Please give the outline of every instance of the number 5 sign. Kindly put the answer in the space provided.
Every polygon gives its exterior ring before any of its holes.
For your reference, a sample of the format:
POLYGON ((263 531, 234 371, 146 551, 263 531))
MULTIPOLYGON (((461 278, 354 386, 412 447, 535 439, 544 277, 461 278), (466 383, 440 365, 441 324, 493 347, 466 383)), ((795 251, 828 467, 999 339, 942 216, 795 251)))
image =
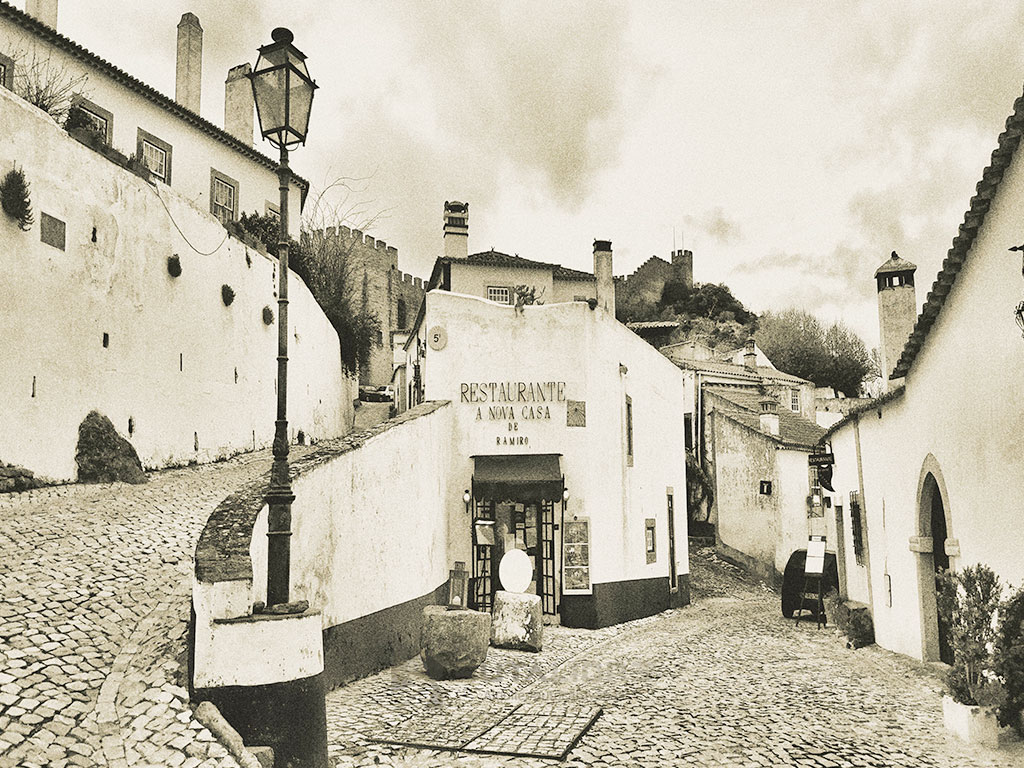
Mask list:
POLYGON ((427 338, 428 344, 432 350, 438 351, 444 348, 447 343, 447 334, 444 328, 440 326, 435 326, 428 331, 427 338))

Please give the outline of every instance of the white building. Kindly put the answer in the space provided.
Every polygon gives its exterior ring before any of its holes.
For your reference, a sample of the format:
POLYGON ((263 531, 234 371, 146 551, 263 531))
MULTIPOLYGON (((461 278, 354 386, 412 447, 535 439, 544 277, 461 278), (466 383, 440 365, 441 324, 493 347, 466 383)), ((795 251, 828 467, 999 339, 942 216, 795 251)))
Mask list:
MULTIPOLYGON (((57 0, 28 0, 27 14, 0 0, 0 85, 23 94, 29 81, 73 84, 72 101, 88 118, 103 144, 127 156, 136 155, 146 164, 156 182, 167 185, 223 220, 236 219, 243 213, 277 213, 279 196, 276 162, 254 148, 254 106, 246 63, 233 68, 226 74, 224 128, 218 127, 199 115, 203 33, 198 18, 190 12, 183 15, 177 30, 176 98, 171 99, 57 31, 57 0)), ((300 212, 309 184, 295 175, 289 201, 290 211, 300 212)), ((292 236, 298 238, 300 216, 288 217, 292 236)))
MULTIPOLYGON (((870 605, 878 644, 928 662, 949 656, 938 631, 935 596, 935 569, 986 563, 1010 586, 1024 583, 1024 509, 1020 502, 1024 489, 1024 345, 1014 313, 1024 295, 1020 256, 1007 250, 1023 241, 1020 214, 1024 201, 1024 161, 1018 148, 1024 125, 1024 100, 1018 100, 925 303, 896 362, 888 351, 882 361, 893 364, 890 381, 904 379, 904 383, 831 427, 825 437, 834 452, 835 510, 829 535, 837 550, 841 591, 850 599, 870 605)), ((893 338, 885 326, 887 318, 898 321, 915 307, 911 264, 902 261, 896 270, 879 270, 878 289, 883 341, 893 338)))
POLYGON ((613 311, 602 306, 602 287, 611 287, 611 248, 605 241, 594 242, 598 276, 596 301, 517 306, 437 289, 429 292, 407 346, 407 370, 415 371, 419 384, 411 400, 451 400, 453 409, 451 504, 462 504, 463 493, 469 499, 449 523, 449 556, 466 562, 473 576, 472 605, 486 609, 497 586, 496 568, 503 551, 525 549, 535 564, 533 591, 542 596, 543 611, 572 626, 598 627, 646 615, 689 601, 686 519, 681 504, 685 496, 682 373, 668 360, 614 319, 613 311))

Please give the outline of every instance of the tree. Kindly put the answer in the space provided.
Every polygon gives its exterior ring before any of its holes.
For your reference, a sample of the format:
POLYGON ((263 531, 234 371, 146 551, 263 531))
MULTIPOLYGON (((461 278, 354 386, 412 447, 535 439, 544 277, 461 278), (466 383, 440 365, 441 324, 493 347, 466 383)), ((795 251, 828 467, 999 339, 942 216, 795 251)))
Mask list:
POLYGON ((760 318, 757 338, 759 346, 780 370, 811 381, 817 386, 830 387, 851 397, 859 396, 864 381, 872 372, 872 359, 863 341, 841 321, 824 328, 814 316, 802 310, 788 309, 778 312, 764 312, 760 318))
POLYGON ((827 328, 823 341, 830 360, 830 386, 850 396, 859 396, 864 380, 871 374, 872 364, 870 355, 862 339, 840 321, 827 328))
POLYGON ((818 320, 807 312, 795 309, 787 309, 780 312, 764 311, 759 320, 757 344, 778 369, 795 376, 809 380, 820 386, 828 386, 825 382, 827 378, 828 356, 824 343, 824 332, 818 320))

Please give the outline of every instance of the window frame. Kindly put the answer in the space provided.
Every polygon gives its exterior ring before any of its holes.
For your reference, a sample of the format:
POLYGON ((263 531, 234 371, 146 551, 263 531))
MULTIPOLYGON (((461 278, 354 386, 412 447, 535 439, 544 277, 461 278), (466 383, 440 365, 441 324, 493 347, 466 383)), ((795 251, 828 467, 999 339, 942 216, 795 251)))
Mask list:
POLYGON ((0 67, 4 68, 0 76, 0 87, 4 87, 13 91, 14 72, 15 64, 13 58, 0 53, 0 67))
POLYGON ((137 143, 136 152, 137 156, 154 177, 170 186, 172 177, 172 161, 173 149, 171 145, 152 134, 139 127, 137 131, 137 143), (145 161, 145 147, 146 143, 164 152, 164 177, 159 176, 145 161))
POLYGON ((490 301, 501 304, 508 305, 512 305, 512 288, 508 286, 496 286, 488 285, 486 288, 486 298, 490 301), (503 291, 505 295, 505 300, 501 300, 496 298, 492 298, 492 291, 497 292, 503 291))
POLYGON ((102 135, 104 144, 111 147, 113 140, 113 124, 114 118, 113 113, 94 103, 80 94, 77 94, 72 97, 72 106, 76 107, 93 116, 103 121, 105 125, 105 132, 96 131, 102 135))
POLYGON ((800 390, 797 388, 790 388, 790 410, 797 413, 800 413, 800 390))
MULTIPOLYGON (((225 219, 220 215, 217 209, 216 197, 217 181, 233 189, 233 207, 231 211, 230 221, 234 221, 238 219, 240 205, 239 200, 239 185, 238 181, 227 175, 211 167, 210 184, 210 211, 220 222, 225 223, 225 219)), ((225 206, 218 206, 222 208, 225 206)))
POLYGON ((632 467, 634 462, 634 449, 633 416, 633 408, 631 396, 625 395, 625 412, 624 416, 625 426, 625 439, 626 443, 625 448, 626 454, 627 466, 632 467))

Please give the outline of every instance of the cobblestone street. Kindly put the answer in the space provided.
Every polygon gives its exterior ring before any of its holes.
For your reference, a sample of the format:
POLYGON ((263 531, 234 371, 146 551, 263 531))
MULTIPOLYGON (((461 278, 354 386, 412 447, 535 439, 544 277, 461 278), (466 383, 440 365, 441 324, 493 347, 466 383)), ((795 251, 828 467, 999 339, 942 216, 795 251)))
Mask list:
POLYGON ((224 496, 270 469, 269 450, 214 464, 153 473, 146 485, 66 485, 0 497, 0 766, 205 766, 237 766, 236 762, 194 716, 188 702, 184 670, 194 545, 209 513, 224 496))
POLYGON ((882 766, 969 768, 1024 766, 1024 744, 1013 738, 997 751, 965 746, 943 730, 938 676, 931 668, 874 647, 849 651, 831 628, 818 630, 812 621, 798 626, 780 616, 777 595, 762 585, 746 581, 732 568, 705 553, 692 553, 693 605, 621 626, 592 631, 547 627, 544 650, 539 654, 490 649, 487 660, 471 680, 434 682, 425 675, 418 658, 328 694, 329 750, 335 766, 595 766, 804 766, 811 768, 882 766), (603 708, 603 713, 563 763, 548 759, 471 754, 388 745, 372 741, 409 727, 410 718, 438 722, 452 708, 494 710, 502 703, 564 702, 603 708))

